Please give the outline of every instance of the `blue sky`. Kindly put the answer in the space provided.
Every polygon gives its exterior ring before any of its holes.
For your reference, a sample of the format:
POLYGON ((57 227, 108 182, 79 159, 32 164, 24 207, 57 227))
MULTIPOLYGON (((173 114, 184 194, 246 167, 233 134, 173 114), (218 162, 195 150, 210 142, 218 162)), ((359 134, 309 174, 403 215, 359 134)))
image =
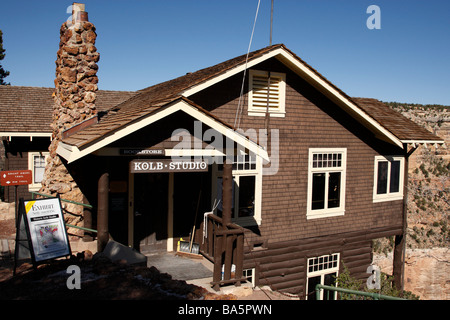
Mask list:
MULTIPOLYGON (((375 98, 385 101, 450 105, 450 0, 274 0, 273 43, 282 43, 350 96, 375 98), (369 5, 378 5, 381 13, 381 29, 367 29, 366 22, 372 14, 366 12, 369 5)), ((96 45, 101 56, 99 64, 99 88, 105 90, 136 90, 219 63, 247 52, 256 11, 258 0, 127 0, 84 0, 90 21, 96 25, 98 35, 96 45)), ((3 41, 6 57, 0 63, 12 74, 5 79, 13 85, 52 87, 55 74, 55 62, 59 41, 59 27, 70 16, 66 11, 73 1, 50 0, 34 1, 12 1, 0 0, 0 28, 3 32, 3 41)), ((270 0, 261 0, 251 51, 269 45, 270 15, 270 0)))

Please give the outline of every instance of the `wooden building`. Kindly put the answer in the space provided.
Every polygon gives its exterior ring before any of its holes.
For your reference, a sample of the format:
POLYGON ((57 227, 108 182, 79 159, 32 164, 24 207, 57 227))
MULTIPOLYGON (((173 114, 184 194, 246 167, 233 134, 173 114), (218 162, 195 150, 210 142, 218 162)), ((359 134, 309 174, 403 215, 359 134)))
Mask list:
MULTIPOLYGON (((58 145, 57 152, 90 204, 97 208, 99 183, 106 174, 108 195, 108 231, 114 239, 144 252, 176 251, 179 239, 188 239, 193 232, 202 253, 215 262, 215 286, 250 278, 257 284, 309 298, 317 283, 329 284, 346 266, 355 278, 366 279, 369 275, 365 272, 372 261, 372 239, 396 235, 394 274, 401 285, 402 258, 406 220, 406 191, 409 156, 420 143, 444 143, 441 139, 374 99, 354 98, 348 96, 282 44, 276 44, 201 70, 140 90, 96 115, 90 125, 74 125, 58 145), (226 265, 224 279, 218 278, 222 264, 226 265), (236 264, 235 280, 231 275, 230 264, 236 264)), ((10 170, 14 159, 27 158, 21 150, 11 151, 16 138, 3 126, 0 135, 7 137, 7 156, 10 170)), ((16 88, 3 86, 0 96, 16 88)), ((30 133, 25 139, 34 143, 38 140, 30 133)), ((33 132, 34 128, 28 127, 23 132, 33 132)), ((27 147, 23 152, 30 152, 35 148, 27 147)), ((40 115, 35 111, 29 111, 36 117, 40 115)))
MULTIPOLYGON (((307 297, 317 283, 328 283, 346 266, 356 278, 367 278, 366 270, 371 263, 372 239, 396 235, 397 275, 401 275, 401 256, 406 214, 405 206, 408 157, 419 143, 442 143, 441 139, 395 112, 376 99, 350 98, 283 45, 274 45, 142 90, 133 97, 112 109, 96 123, 69 136, 59 144, 58 153, 80 177, 88 195, 94 174, 109 173, 111 206, 109 212, 111 233, 117 238, 144 251, 161 250, 176 250, 177 239, 188 236, 194 226, 197 231, 197 243, 204 243, 203 214, 212 210, 221 198, 221 179, 223 158, 233 155, 232 223, 245 229, 243 270, 260 284, 307 297), (193 172, 189 169, 157 171, 168 164, 157 161, 165 159, 176 160, 178 155, 207 162, 207 171, 193 172), (145 170, 135 162, 146 158, 145 170)), ((221 204, 213 211, 220 216, 221 204)))

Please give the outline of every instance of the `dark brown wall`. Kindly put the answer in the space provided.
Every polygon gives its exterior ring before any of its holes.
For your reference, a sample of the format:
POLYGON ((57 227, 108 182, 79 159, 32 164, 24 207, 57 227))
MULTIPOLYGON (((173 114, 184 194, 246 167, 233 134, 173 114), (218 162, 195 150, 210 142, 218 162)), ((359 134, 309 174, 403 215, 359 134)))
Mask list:
MULTIPOLYGON (((367 279, 366 269, 371 263, 371 239, 402 233, 402 201, 394 201, 373 203, 374 165, 375 156, 381 154, 402 155, 401 150, 374 137, 372 133, 350 117, 331 101, 276 60, 273 60, 258 66, 257 70, 268 70, 286 73, 286 118, 270 118, 270 128, 279 130, 280 159, 278 174, 270 176, 263 176, 262 225, 247 232, 245 243, 248 247, 245 256, 245 268, 257 268, 257 284, 270 285, 272 289, 281 290, 305 296, 307 271, 306 264, 308 258, 339 252, 341 261, 341 273, 343 263, 353 276, 359 279, 367 279), (345 202, 345 216, 306 220, 307 204, 308 166, 309 148, 333 148, 347 148, 347 160, 345 202), (260 244, 256 250, 251 250, 254 244, 260 244)), ((190 98, 197 103, 233 126, 238 105, 242 73, 190 98), (223 97, 219 101, 216 97, 223 97)), ((244 99, 245 103, 240 124, 243 130, 264 128, 264 117, 248 117, 247 112, 247 102, 248 82, 246 79, 244 99)))
MULTIPOLYGON (((286 118, 270 118, 270 128, 279 130, 280 142, 280 161, 279 170, 276 175, 263 177, 262 223, 259 229, 262 237, 273 242, 285 241, 365 230, 402 225, 402 201, 396 201, 373 203, 374 157, 379 154, 401 154, 401 150, 377 139, 366 129, 351 118, 337 106, 304 81, 284 67, 280 62, 274 60, 258 66, 257 70, 268 70, 286 73, 286 118), (345 216, 306 220, 309 148, 315 147, 338 148, 347 147, 347 161, 345 207, 345 216)), ((232 125, 238 103, 242 73, 192 97, 194 101, 232 125), (215 101, 210 97, 226 97, 215 101)), ((258 129, 264 127, 264 117, 248 117, 247 112, 247 80, 241 125, 244 130, 251 128, 258 129)))
MULTIPOLYGON (((19 170, 28 170, 28 151, 40 151, 47 152, 50 141, 49 138, 38 138, 34 137, 32 141, 27 137, 22 138, 14 137, 10 141, 6 140, 2 141, 5 147, 5 160, 4 171, 19 170)), ((15 187, 5 187, 5 202, 15 202, 15 187)), ((28 191, 28 186, 18 186, 18 198, 30 199, 31 195, 28 191)))

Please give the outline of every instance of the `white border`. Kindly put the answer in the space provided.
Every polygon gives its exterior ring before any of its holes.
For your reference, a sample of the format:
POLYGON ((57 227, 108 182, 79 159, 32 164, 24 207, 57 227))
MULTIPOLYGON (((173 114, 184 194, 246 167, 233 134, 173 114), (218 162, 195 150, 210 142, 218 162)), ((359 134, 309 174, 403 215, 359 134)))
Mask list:
POLYGON ((379 202, 399 200, 403 199, 404 188, 405 162, 405 158, 402 156, 375 156, 374 163, 374 169, 373 192, 373 203, 379 202), (377 194, 378 169, 378 161, 388 161, 388 178, 387 182, 388 188, 390 184, 391 160, 400 161, 400 168, 399 187, 399 191, 394 193, 387 192, 386 194, 377 194))
POLYGON ((345 203, 346 181, 347 148, 309 148, 308 173, 308 178, 307 201, 307 219, 325 218, 328 217, 341 216, 345 214, 345 203), (311 210, 312 196, 312 187, 313 173, 320 172, 327 172, 331 171, 336 172, 341 172, 341 180, 340 203, 340 207, 336 208, 316 210, 311 210), (342 168, 313 168, 313 153, 342 153, 342 168))

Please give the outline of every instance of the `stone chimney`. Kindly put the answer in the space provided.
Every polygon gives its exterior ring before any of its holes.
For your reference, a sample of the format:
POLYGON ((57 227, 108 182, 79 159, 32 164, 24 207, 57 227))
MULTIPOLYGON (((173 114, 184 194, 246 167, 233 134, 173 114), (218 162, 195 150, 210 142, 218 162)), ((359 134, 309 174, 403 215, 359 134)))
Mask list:
MULTIPOLYGON (((83 195, 62 161, 56 152, 58 144, 62 139, 62 133, 67 129, 97 114, 95 105, 98 79, 96 74, 98 69, 97 63, 100 56, 95 45, 96 38, 95 27, 89 20, 83 4, 73 2, 72 9, 72 21, 69 20, 63 23, 60 29, 60 37, 59 50, 57 51, 55 88, 54 95, 54 105, 51 125, 53 132, 49 151, 49 155, 40 192, 56 196, 58 194, 64 199, 83 202, 83 195)), ((64 202, 62 204, 65 209, 77 216, 81 217, 83 210, 82 206, 68 204, 64 202)), ((70 220, 69 224, 81 224, 76 221, 70 220)))
POLYGON ((54 105, 52 129, 53 129, 53 139, 57 140, 61 139, 61 133, 65 130, 93 116, 97 113, 95 106, 96 95, 98 79, 96 74, 98 69, 97 63, 100 57, 95 46, 96 35, 95 31, 95 27, 88 19, 87 12, 84 11, 84 4, 74 3, 73 6, 72 22, 69 21, 62 24, 60 31, 60 40, 59 49, 57 53, 56 70, 54 105))

